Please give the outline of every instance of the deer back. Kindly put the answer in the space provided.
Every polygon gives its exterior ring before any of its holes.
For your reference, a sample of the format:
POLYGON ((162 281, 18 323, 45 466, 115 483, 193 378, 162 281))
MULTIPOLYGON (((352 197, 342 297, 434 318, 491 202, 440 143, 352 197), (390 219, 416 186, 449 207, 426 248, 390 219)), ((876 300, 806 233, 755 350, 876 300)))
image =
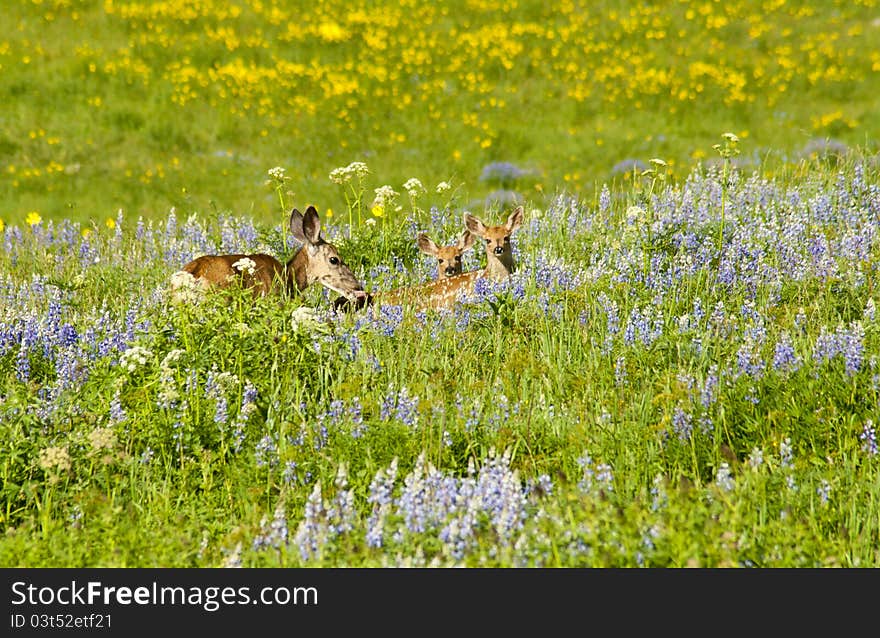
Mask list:
MULTIPOLYGON (((264 296, 274 289, 282 290, 285 279, 285 266, 273 257, 265 254, 230 254, 228 255, 205 255, 193 260, 184 266, 180 272, 189 274, 196 284, 204 290, 211 287, 224 288, 237 280, 244 289, 250 289, 255 296, 264 296)), ((178 281, 186 281, 178 272, 177 277, 178 281)))

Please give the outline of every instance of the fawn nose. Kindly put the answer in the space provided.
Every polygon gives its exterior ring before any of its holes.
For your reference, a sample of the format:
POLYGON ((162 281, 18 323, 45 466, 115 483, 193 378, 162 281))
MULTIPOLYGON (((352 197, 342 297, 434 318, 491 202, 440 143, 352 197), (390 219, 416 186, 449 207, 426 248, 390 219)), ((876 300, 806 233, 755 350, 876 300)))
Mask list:
POLYGON ((502 255, 504 251, 504 248, 501 246, 496 246, 494 249, 494 253, 497 255, 502 255))
POLYGON ((445 269, 445 274, 448 275, 453 275, 455 272, 455 270, 453 266, 447 266, 445 269))

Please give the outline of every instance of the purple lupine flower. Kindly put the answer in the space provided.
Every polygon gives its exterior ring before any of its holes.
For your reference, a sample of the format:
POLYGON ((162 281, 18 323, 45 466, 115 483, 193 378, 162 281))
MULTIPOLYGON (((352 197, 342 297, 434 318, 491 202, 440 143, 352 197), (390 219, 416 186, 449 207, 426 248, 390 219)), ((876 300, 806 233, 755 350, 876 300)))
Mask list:
POLYGON ((18 351, 15 362, 16 378, 23 383, 27 383, 30 378, 30 360, 28 347, 23 339, 18 351))
POLYGON ((123 423, 127 418, 127 414, 121 404, 120 392, 117 389, 109 405, 110 423, 113 424, 123 423))
POLYGON ((386 519, 390 513, 393 502, 393 489, 397 474, 397 458, 395 457, 387 470, 381 469, 377 472, 370 485, 367 502, 373 504, 373 509, 367 523, 366 543, 370 547, 377 548, 383 545, 385 532, 384 527, 386 519))
POLYGON ((862 450, 866 452, 870 456, 876 456, 878 453, 878 445, 873 421, 871 419, 867 419, 863 427, 863 430, 859 437, 862 442, 862 450))
POLYGON ((799 369, 801 363, 800 359, 795 352, 790 335, 786 332, 781 332, 774 349, 773 366, 776 371, 786 373, 793 372, 799 369))
POLYGON ((832 490, 831 485, 826 479, 822 478, 817 489, 817 494, 819 497, 821 505, 826 506, 828 503, 832 490))
POLYGON ((717 399, 716 391, 719 383, 718 366, 713 364, 709 369, 700 391, 700 403, 705 408, 710 407, 717 399))
POLYGON ((362 406, 359 397, 355 396, 351 400, 348 410, 348 416, 352 425, 351 436, 356 439, 359 438, 363 435, 365 427, 362 411, 362 406))
POLYGON ((279 461, 276 438, 272 434, 267 434, 258 441, 255 447, 254 458, 257 467, 276 467, 279 461))
POLYGON ((331 536, 338 536, 350 532, 354 527, 356 516, 353 491, 348 488, 348 476, 345 464, 340 464, 337 470, 337 474, 335 479, 336 495, 327 507, 327 516, 328 532, 331 536))
POLYGON ((747 458, 746 465, 753 470, 756 470, 762 466, 764 462, 763 453, 763 449, 756 447, 754 447, 747 458))
POLYGON ((731 474, 730 468, 727 462, 722 462, 716 473, 715 484, 723 491, 728 492, 733 490, 734 486, 734 480, 731 474))
POLYGON ((790 438, 786 438, 779 444, 780 467, 785 468, 793 468, 793 451, 790 438))
POLYGON ((608 491, 613 491, 613 472, 611 466, 607 464, 600 464, 596 466, 595 481, 608 491))
POLYGON ((672 416, 672 422, 673 432, 677 435, 679 440, 683 442, 687 441, 691 438, 693 429, 692 420, 692 416, 680 407, 676 407, 672 416))
POLYGON ((610 191, 607 184, 603 184, 602 190, 601 190, 599 198, 599 212, 602 214, 607 214, 610 209, 611 205, 611 196, 610 191))
POLYGON ((301 558, 305 561, 317 557, 327 540, 328 534, 326 520, 326 512, 322 496, 320 482, 315 482, 314 487, 306 502, 304 515, 298 527, 293 540, 299 549, 301 558))
POLYGON ((627 378, 626 363, 626 357, 622 355, 615 360, 615 384, 618 386, 623 386, 626 382, 627 378))
POLYGON ((265 516, 261 521, 261 531, 254 539, 252 543, 253 550, 260 551, 269 548, 279 550, 282 545, 286 546, 288 541, 288 529, 284 506, 280 504, 276 507, 272 521, 268 521, 265 516))

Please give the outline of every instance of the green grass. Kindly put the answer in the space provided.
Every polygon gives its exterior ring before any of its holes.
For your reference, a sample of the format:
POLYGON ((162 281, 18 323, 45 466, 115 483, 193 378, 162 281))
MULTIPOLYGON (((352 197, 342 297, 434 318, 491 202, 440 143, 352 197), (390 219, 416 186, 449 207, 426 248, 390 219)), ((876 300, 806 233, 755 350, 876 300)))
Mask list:
MULTIPOLYGON (((232 561, 246 565, 809 566, 875 566, 880 564, 880 456, 869 446, 877 413, 876 242, 876 166, 854 154, 838 165, 802 164, 780 175, 693 171, 687 182, 671 183, 659 165, 634 186, 612 188, 596 204, 563 195, 540 208, 528 203, 525 226, 514 235, 520 268, 509 285, 448 315, 398 313, 323 316, 331 299, 316 287, 296 299, 252 299, 246 291, 212 295, 195 307, 170 304, 165 291, 170 273, 205 242, 230 241, 230 251, 264 244, 281 257, 280 225, 251 227, 251 219, 137 222, 125 218, 84 238, 76 221, 4 229, 0 415, 2 498, 0 564, 22 566, 216 566, 232 561), (295 324, 302 305, 319 309, 316 321, 295 324), (798 363, 775 362, 787 342, 798 363), (376 522, 381 520, 382 543, 375 544, 376 522)), ((325 230, 372 290, 404 285, 432 276, 434 265, 417 252, 411 225, 379 224, 347 234, 347 227, 325 230)), ((444 207, 437 233, 452 236, 460 228, 460 206, 444 207)))

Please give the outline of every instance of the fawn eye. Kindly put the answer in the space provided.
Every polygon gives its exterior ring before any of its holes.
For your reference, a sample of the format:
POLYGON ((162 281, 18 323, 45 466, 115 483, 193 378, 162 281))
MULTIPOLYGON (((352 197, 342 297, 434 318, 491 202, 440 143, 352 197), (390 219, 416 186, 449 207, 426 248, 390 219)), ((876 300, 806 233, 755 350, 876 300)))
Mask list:
POLYGON ((438 263, 441 264, 445 261, 442 259, 438 259, 438 263))
POLYGON ((338 265, 340 262, 338 258, 338 257, 333 256, 329 258, 329 261, 331 265, 338 265))
POLYGON ((460 255, 456 255, 455 258, 456 261, 461 261, 461 257, 460 255))
POLYGON ((487 244, 490 244, 492 240, 488 238, 485 240, 487 244))

